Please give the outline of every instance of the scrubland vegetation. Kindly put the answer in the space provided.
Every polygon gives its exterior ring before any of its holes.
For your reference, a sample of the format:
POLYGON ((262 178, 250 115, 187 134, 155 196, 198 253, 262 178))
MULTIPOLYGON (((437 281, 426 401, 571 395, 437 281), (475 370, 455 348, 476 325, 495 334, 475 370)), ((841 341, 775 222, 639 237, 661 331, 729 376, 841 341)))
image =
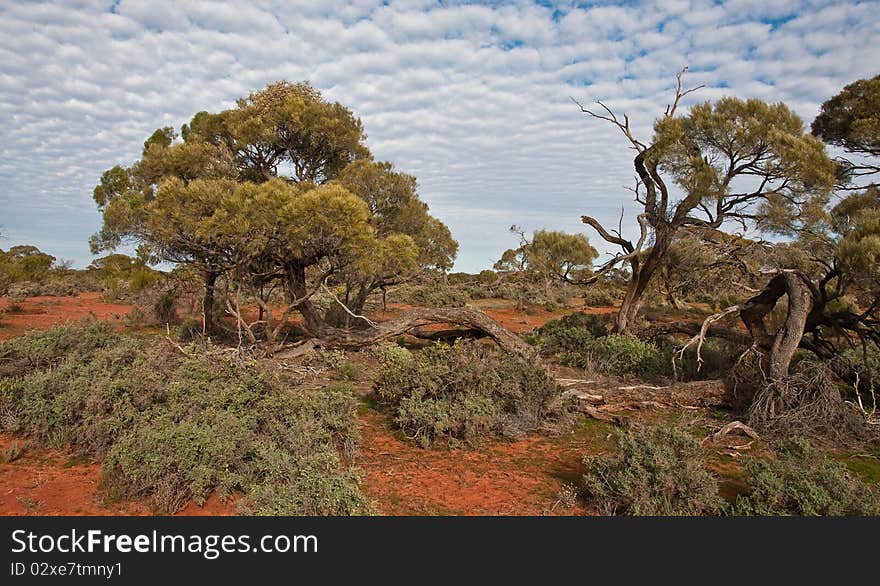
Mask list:
MULTIPOLYGON (((596 441, 579 464, 578 482, 566 492, 588 512, 642 515, 878 515, 878 418, 875 392, 880 362, 880 195, 872 181, 880 151, 880 78, 856 81, 826 103, 809 131, 787 106, 731 97, 681 110, 680 100, 690 93, 679 74, 673 98, 650 140, 637 136, 612 110, 580 106, 591 123, 612 123, 634 150, 637 240, 631 241, 587 214, 581 221, 617 252, 601 256, 586 235, 511 227, 517 245, 503 252, 493 267, 474 275, 450 272, 459 244, 419 198, 415 178, 371 157, 359 118, 306 83, 274 83, 219 113, 199 112, 182 129, 160 128, 146 140, 140 160, 106 170, 93 194, 104 223, 90 244, 99 258, 81 271, 29 245, 0 251, 0 327, 21 313, 28 297, 94 292, 133 309, 115 326, 94 320, 29 332, 0 343, 0 431, 27 440, 29 447, 66 447, 102 465, 101 491, 110 498, 147 500, 156 512, 170 513, 215 494, 246 514, 369 514, 381 511, 368 493, 358 463, 364 412, 388 427, 396 439, 426 451, 474 451, 534 437, 575 438, 585 419, 616 427, 607 444, 596 441), (699 391, 714 386, 724 394, 723 403, 706 403, 699 391), (127 242, 139 246, 134 258, 116 251, 127 242), (512 332, 505 310, 527 325, 512 332), (729 446, 727 434, 739 432, 749 439, 729 446), (829 144, 853 159, 829 156, 829 144)), ((17 444, 3 459, 12 466, 23 452, 17 444)))

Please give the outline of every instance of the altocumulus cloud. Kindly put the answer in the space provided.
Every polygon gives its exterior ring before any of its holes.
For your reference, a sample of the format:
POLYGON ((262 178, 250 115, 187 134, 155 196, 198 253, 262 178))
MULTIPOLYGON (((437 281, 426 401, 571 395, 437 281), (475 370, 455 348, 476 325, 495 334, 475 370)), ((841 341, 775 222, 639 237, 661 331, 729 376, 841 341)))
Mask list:
POLYGON ((632 181, 629 150, 612 128, 579 113, 568 97, 588 102, 599 99, 630 115, 637 132, 645 136, 667 102, 675 72, 689 63, 688 84, 707 86, 689 97, 691 103, 727 95, 786 101, 809 123, 822 102, 850 81, 876 74, 880 50, 879 3, 812 0, 656 0, 648 2, 497 2, 485 3, 357 0, 208 2, 183 0, 24 2, 0 1, 0 197, 3 246, 29 242, 81 266, 91 260, 86 239, 100 224, 90 193, 104 168, 136 159, 143 141, 157 126, 181 126, 195 111, 229 108, 235 99, 276 79, 308 80, 362 116, 374 154, 419 177, 421 195, 461 242, 458 270, 474 270, 489 265, 512 241, 506 230, 510 224, 584 231, 578 220, 584 212, 615 223, 632 181))

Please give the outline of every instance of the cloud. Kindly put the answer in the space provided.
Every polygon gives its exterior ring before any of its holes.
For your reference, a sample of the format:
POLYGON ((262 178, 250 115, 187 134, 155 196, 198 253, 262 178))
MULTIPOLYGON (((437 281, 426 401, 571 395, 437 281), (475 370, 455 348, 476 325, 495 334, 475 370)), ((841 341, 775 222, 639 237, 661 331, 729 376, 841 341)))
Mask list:
POLYGON ((876 74, 880 43, 877 2, 729 0, 660 0, 644 2, 549 3, 524 1, 490 3, 358 0, 232 2, 123 0, 61 3, 0 3, 0 198, 3 247, 27 241, 83 265, 90 261, 87 239, 101 224, 90 194, 103 169, 135 160, 144 139, 158 126, 180 126, 197 111, 229 108, 236 99, 277 79, 309 79, 330 98, 343 102, 363 118, 372 152, 419 178, 421 195, 461 242, 459 270, 475 270, 489 265, 510 244, 509 224, 583 231, 601 248, 601 242, 577 220, 585 212, 615 224, 622 210, 633 219, 631 153, 615 128, 581 115, 568 96, 587 102, 597 99, 630 114, 635 132, 646 137, 668 100, 676 71, 689 62, 688 83, 707 85, 684 104, 731 95, 786 101, 809 123, 821 103, 850 81, 876 74))

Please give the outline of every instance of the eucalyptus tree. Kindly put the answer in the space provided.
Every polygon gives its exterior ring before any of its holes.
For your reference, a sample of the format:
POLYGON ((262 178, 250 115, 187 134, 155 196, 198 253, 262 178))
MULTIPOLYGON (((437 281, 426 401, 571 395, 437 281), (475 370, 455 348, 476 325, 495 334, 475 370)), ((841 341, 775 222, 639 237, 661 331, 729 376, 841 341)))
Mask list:
POLYGON ((827 202, 834 182, 834 163, 827 157, 822 142, 806 132, 800 118, 782 103, 769 104, 760 100, 728 97, 696 105, 685 115, 679 115, 681 100, 695 89, 682 89, 682 71, 678 76, 673 101, 655 124, 652 140, 645 141, 634 134, 627 115, 619 116, 600 101, 598 110, 579 105, 582 112, 611 124, 619 129, 635 153, 633 164, 636 173, 635 200, 642 207, 638 216, 639 236, 635 243, 617 231, 607 228, 593 216, 583 215, 582 221, 593 228, 607 242, 620 248, 620 252, 600 267, 590 280, 598 279, 601 274, 620 265, 628 266, 630 273, 626 294, 613 326, 616 332, 626 332, 635 319, 650 281, 663 264, 672 244, 681 230, 690 227, 722 229, 734 223, 747 226, 769 216, 777 223, 785 220, 798 221, 819 213, 827 202))

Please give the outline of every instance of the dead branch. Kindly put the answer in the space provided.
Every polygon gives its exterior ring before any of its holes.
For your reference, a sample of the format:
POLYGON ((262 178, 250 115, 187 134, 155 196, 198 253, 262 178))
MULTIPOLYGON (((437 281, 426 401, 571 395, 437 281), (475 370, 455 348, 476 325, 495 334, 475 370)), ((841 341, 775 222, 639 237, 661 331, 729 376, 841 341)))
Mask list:
MULTIPOLYGON (((701 351, 710 325, 728 315, 740 311, 741 306, 736 304, 706 318, 703 322, 699 332, 686 342, 677 353, 679 361, 683 359, 684 352, 691 346, 696 343, 697 345, 696 351, 697 357, 697 370, 700 371, 703 361, 701 355, 701 351)), ((675 369, 675 355, 673 355, 673 366, 675 369)))
POLYGON ((734 421, 725 425, 717 432, 711 436, 713 441, 717 441, 724 436, 734 432, 739 432, 755 440, 759 440, 760 438, 759 434, 747 425, 739 421, 734 421))

